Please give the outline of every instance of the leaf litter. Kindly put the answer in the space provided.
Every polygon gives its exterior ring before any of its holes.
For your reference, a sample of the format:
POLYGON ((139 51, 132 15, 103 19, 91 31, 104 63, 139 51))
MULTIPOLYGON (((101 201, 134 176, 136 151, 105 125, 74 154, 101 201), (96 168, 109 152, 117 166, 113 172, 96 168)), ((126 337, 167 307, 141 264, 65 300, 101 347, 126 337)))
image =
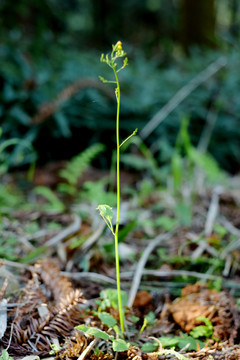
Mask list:
MULTIPOLYGON (((240 333, 239 310, 236 301, 240 296, 238 256, 239 216, 239 192, 225 190, 216 197, 212 191, 198 197, 192 211, 192 221, 189 225, 178 223, 169 231, 166 219, 174 219, 175 214, 172 206, 167 206, 173 199, 167 194, 160 193, 156 196, 150 195, 144 197, 142 212, 137 212, 138 205, 129 202, 126 226, 137 213, 139 221, 124 237, 124 241, 132 250, 132 258, 127 256, 121 260, 122 287, 132 298, 126 308, 127 340, 131 344, 127 350, 115 353, 108 339, 101 339, 76 329, 80 324, 100 330, 111 336, 116 336, 113 319, 111 328, 106 325, 107 314, 118 323, 118 312, 113 303, 107 304, 101 296, 101 291, 110 287, 115 288, 115 273, 113 269, 111 257, 112 249, 108 230, 93 218, 83 218, 83 208, 75 207, 75 213, 54 214, 48 211, 21 211, 13 213, 11 222, 6 214, 2 218, 2 242, 4 248, 4 238, 14 237, 12 249, 6 249, 6 256, 1 255, 0 272, 1 288, 0 292, 1 348, 7 350, 8 354, 17 360, 29 356, 50 357, 64 359, 80 359, 103 360, 113 359, 118 353, 118 359, 125 360, 186 359, 240 359, 239 337, 240 333), (205 318, 212 324, 212 334, 207 337, 201 336, 201 331, 207 326, 205 318), (165 215, 165 220, 152 226, 151 221, 165 215), (105 309, 98 310, 104 303, 105 309), (161 202, 162 208, 156 207, 161 202), (200 337, 195 336, 200 330, 200 337), (98 316, 100 310, 103 315, 98 316)), ((86 205, 87 213, 94 214, 90 205, 86 205)))

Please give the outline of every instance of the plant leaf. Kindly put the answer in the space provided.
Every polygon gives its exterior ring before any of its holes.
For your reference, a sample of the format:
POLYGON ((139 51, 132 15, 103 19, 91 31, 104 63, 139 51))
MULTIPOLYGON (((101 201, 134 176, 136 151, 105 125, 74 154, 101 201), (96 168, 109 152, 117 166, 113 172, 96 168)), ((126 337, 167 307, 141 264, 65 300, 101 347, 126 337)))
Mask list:
POLYGON ((89 327, 85 325, 81 324, 83 325, 80 325, 76 326, 76 330, 77 329, 95 337, 97 337, 104 340, 108 340, 112 337, 105 332, 99 329, 93 327, 89 327))
POLYGON ((45 198, 48 202, 49 203, 45 205, 45 208, 49 210, 55 210, 59 212, 61 212, 65 210, 65 206, 53 191, 54 190, 52 190, 46 186, 37 186, 36 188, 35 186, 34 192, 38 195, 40 195, 45 198))
POLYGON ((200 317, 195 318, 197 319, 195 320, 200 321, 205 323, 205 325, 201 325, 197 326, 191 330, 190 334, 193 338, 206 337, 208 338, 212 336, 213 332, 213 326, 211 322, 208 318, 200 316, 200 317))
POLYGON ((106 218, 110 220, 111 222, 113 215, 112 208, 108 205, 104 204, 102 205, 98 205, 97 209, 99 210, 101 216, 106 218))
POLYGON ((148 342, 142 345, 141 347, 141 351, 145 353, 155 352, 158 348, 158 344, 156 340, 154 343, 152 343, 148 342))
POLYGON ((107 225, 109 227, 113 234, 114 234, 112 222, 113 215, 112 208, 108 205, 104 204, 102 205, 98 205, 97 210, 99 210, 100 214, 103 218, 107 225))
POLYGON ((194 339, 192 336, 183 336, 179 337, 176 337, 176 338, 178 341, 178 346, 181 350, 181 348, 185 348, 188 344, 187 350, 192 350, 197 351, 197 344, 202 349, 205 345, 202 341, 194 339))
POLYGON ((113 350, 117 352, 122 352, 128 350, 128 349, 130 345, 130 344, 126 342, 122 339, 116 339, 114 340, 113 341, 113 350))
MULTIPOLYGON (((102 297, 105 302, 106 300, 109 305, 107 306, 110 306, 116 309, 117 307, 118 301, 118 297, 117 290, 115 289, 114 289, 109 288, 105 289, 100 292, 100 296, 102 297)), ((121 291, 121 295, 122 305, 124 307, 127 305, 128 297, 126 292, 125 291, 121 291)))
POLYGON ((162 337, 158 338, 161 343, 163 347, 172 347, 178 345, 179 340, 178 337, 162 337))
POLYGON ((170 350, 164 350, 164 352, 159 354, 160 355, 164 354, 165 355, 174 355, 177 359, 182 360, 188 360, 190 359, 172 349, 170 350))
POLYGON ((113 316, 106 312, 100 312, 98 315, 98 316, 102 323, 108 326, 109 328, 112 327, 117 324, 117 322, 116 320, 113 316))

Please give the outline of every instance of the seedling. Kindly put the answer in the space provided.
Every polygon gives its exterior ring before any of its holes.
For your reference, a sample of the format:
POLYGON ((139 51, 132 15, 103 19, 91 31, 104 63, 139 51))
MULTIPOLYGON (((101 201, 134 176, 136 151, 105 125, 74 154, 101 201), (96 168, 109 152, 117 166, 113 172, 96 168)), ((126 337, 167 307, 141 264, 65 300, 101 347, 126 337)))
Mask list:
POLYGON ((201 349, 205 346, 204 342, 203 342, 198 339, 196 339, 189 335, 180 332, 180 336, 169 337, 165 336, 161 337, 157 339, 153 338, 154 342, 147 342, 141 346, 142 353, 143 352, 156 352, 159 347, 159 341, 163 350, 163 348, 170 348, 170 350, 181 349, 186 348, 184 349, 196 351, 200 348, 201 349))
MULTIPOLYGON (((109 307, 116 309, 118 308, 118 293, 116 289, 106 288, 108 289, 105 289, 100 292, 100 296, 102 300, 98 299, 96 300, 96 304, 99 305, 98 312, 100 312, 104 310, 109 307)), ((123 291, 121 291, 121 303, 124 310, 127 304, 127 293, 123 291)))
POLYGON ((0 360, 12 360, 14 359, 10 356, 9 355, 7 351, 8 350, 3 349, 1 355, 0 356, 0 360))
POLYGON ((196 320, 199 321, 203 322, 205 325, 201 325, 194 327, 190 333, 190 335, 194 338, 201 338, 205 337, 207 338, 211 338, 213 334, 213 325, 211 321, 207 318, 202 316, 199 317, 197 317, 196 320))
POLYGON ((187 360, 190 358, 187 358, 183 355, 174 350, 174 348, 168 350, 163 348, 161 341, 158 339, 153 337, 149 337, 152 339, 156 341, 158 345, 158 347, 157 351, 151 352, 149 354, 151 357, 156 356, 163 355, 167 356, 168 355, 173 355, 179 360, 187 360))
POLYGON ((122 307, 121 297, 120 276, 119 258, 118 243, 119 221, 120 213, 120 147, 134 135, 137 133, 137 128, 133 133, 120 143, 119 134, 119 127, 120 105, 120 86, 118 78, 118 73, 128 65, 128 60, 126 52, 122 49, 122 44, 120 40, 114 45, 112 47, 112 51, 110 55, 111 56, 102 54, 100 61, 105 63, 113 70, 115 79, 113 81, 104 79, 103 77, 100 77, 100 80, 105 83, 112 83, 116 85, 115 93, 117 102, 116 123, 116 166, 117 188, 117 205, 116 224, 114 230, 112 221, 113 215, 112 208, 108 205, 99 205, 97 209, 99 210, 101 215, 114 236, 115 240, 115 253, 116 275, 117 282, 118 302, 118 307, 121 330, 124 336, 124 315, 122 307), (119 64, 119 59, 122 60, 122 64, 119 64))
POLYGON ((53 350, 50 350, 49 355, 57 355, 60 350, 61 350, 61 346, 58 344, 53 344, 55 343, 51 344, 51 349, 53 350))
POLYGON ((97 338, 99 338, 106 341, 112 341, 113 350, 116 352, 121 352, 125 351, 129 348, 130 344, 131 343, 128 343, 122 339, 114 339, 116 338, 112 335, 109 335, 108 333, 97 328, 85 326, 86 325, 78 325, 76 328, 79 330, 84 332, 97 338))
POLYGON ((140 330, 138 336, 138 338, 139 340, 141 335, 145 329, 146 328, 154 324, 155 318, 155 316, 153 312, 149 312, 144 318, 144 321, 142 326, 140 330))

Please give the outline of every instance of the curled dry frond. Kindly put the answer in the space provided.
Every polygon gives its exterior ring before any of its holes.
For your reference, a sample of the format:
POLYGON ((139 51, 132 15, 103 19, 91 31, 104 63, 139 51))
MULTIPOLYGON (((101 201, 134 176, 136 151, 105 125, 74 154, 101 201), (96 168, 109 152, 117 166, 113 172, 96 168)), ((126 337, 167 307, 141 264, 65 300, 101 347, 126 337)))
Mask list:
POLYGON ((128 350, 127 351, 128 360, 142 360, 142 353, 140 349, 136 346, 130 346, 128 350))
MULTIPOLYGON (((60 274, 60 270, 58 266, 49 259, 35 266, 36 271, 32 273, 32 277, 28 282, 21 295, 18 302, 24 306, 16 306, 9 315, 8 322, 8 328, 1 342, 7 345, 12 335, 11 350, 18 349, 16 353, 20 351, 21 355, 36 353, 43 355, 49 352, 51 349, 52 338, 58 338, 60 345, 64 338, 69 336, 77 324, 81 323, 82 315, 78 305, 85 301, 83 297, 80 289, 73 289, 69 280, 60 274)), ((80 349, 80 341, 78 338, 77 343, 80 349)))
POLYGON ((175 322, 186 332, 190 332, 194 327, 199 325, 196 319, 199 316, 203 316, 209 319, 213 325, 213 337, 223 341, 228 341, 230 345, 233 345, 238 337, 240 326, 238 311, 235 299, 229 294, 224 291, 218 292, 212 289, 208 289, 205 284, 197 283, 193 285, 187 285, 182 291, 182 297, 175 300, 169 307, 170 312, 175 322))
POLYGON ((69 279, 66 277, 60 274, 60 270, 58 264, 57 266, 57 262, 52 259, 47 259, 47 260, 40 262, 39 262, 35 265, 36 269, 36 270, 40 276, 41 279, 47 287, 51 290, 54 300, 57 304, 62 301, 62 299, 66 297, 72 290, 72 285, 69 279))
POLYGON ((61 359, 71 358, 72 357, 76 357, 85 350, 88 344, 88 340, 85 335, 80 334, 77 330, 75 330, 74 335, 74 336, 66 338, 59 355, 61 359))

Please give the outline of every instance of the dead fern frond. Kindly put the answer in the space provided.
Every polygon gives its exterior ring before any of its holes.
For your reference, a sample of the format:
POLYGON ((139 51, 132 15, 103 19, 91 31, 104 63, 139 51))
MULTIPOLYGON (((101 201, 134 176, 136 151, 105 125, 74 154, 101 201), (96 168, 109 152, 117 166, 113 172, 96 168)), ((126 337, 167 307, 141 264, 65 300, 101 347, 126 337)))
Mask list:
POLYGON ((53 316, 51 320, 48 325, 44 326, 42 330, 42 334, 47 335, 52 337, 57 336, 69 336, 70 332, 74 326, 78 325, 81 321, 82 315, 78 308, 78 304, 85 302, 82 296, 82 292, 78 289, 76 290, 72 290, 70 294, 66 298, 62 298, 57 306, 52 308, 51 312, 53 316))
POLYGON ((106 353, 106 354, 100 351, 98 355, 97 354, 93 354, 90 356, 90 360, 112 360, 114 356, 112 355, 114 354, 106 353))
POLYGON ((62 347, 62 349, 59 355, 61 359, 65 359, 79 356, 79 354, 83 352, 86 348, 88 345, 88 340, 85 335, 80 334, 79 332, 75 330, 74 332, 74 336, 66 338, 65 342, 62 347))
POLYGON ((61 275, 59 267, 57 263, 54 259, 46 259, 45 261, 39 262, 35 265, 37 271, 45 285, 51 290, 54 300, 57 304, 62 301, 62 299, 67 297, 68 295, 72 290, 72 285, 70 281, 67 277, 61 275))
POLYGON ((24 303, 23 306, 13 309, 8 319, 8 328, 1 342, 6 345, 12 337, 11 348, 16 350, 20 345, 24 350, 21 354, 33 353, 42 355, 48 353, 51 349, 51 343, 53 338, 58 338, 60 343, 64 341, 65 337, 69 337, 75 326, 82 322, 82 313, 78 305, 85 301, 83 297, 80 289, 74 290, 69 280, 60 274, 60 269, 54 262, 47 260, 39 263, 35 266, 36 272, 32 272, 32 279, 30 279, 19 298, 19 302, 24 303), (10 329, 12 325, 12 335, 10 329))
POLYGON ((34 273, 32 278, 28 281, 26 286, 23 290, 17 302, 23 304, 23 306, 20 306, 15 309, 15 320, 13 320, 17 323, 22 320, 25 316, 26 314, 30 314, 31 312, 32 316, 36 311, 37 313, 37 308, 42 304, 47 302, 47 296, 45 295, 40 287, 40 283, 39 283, 37 275, 34 273))
POLYGON ((63 311, 68 312, 72 310, 72 308, 81 303, 81 304, 85 302, 85 300, 83 297, 82 291, 79 289, 75 289, 77 290, 73 290, 66 295, 66 297, 62 297, 59 302, 58 305, 62 312, 63 311))

